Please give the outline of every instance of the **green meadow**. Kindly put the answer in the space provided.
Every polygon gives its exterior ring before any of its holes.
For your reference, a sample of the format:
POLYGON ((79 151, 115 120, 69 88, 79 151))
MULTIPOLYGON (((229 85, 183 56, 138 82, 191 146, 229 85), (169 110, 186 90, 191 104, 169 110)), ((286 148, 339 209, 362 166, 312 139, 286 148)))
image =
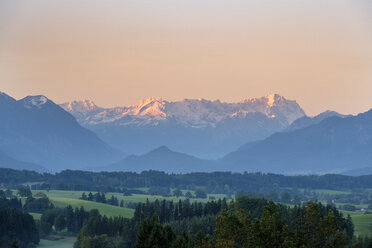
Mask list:
POLYGON ((357 214, 351 215, 354 225, 356 235, 362 235, 366 234, 368 235, 372 235, 372 214, 367 214, 359 213, 361 214, 357 214))
POLYGON ((54 240, 56 241, 41 239, 39 245, 37 245, 37 248, 72 248, 76 239, 75 237, 65 237, 65 238, 58 240, 54 240))
POLYGON ((39 220, 40 219, 42 214, 38 213, 30 213, 30 214, 35 220, 39 220))
MULTIPOLYGON (((320 193, 332 195, 348 194, 352 194, 350 192, 346 191, 335 190, 323 189, 313 189, 310 191, 313 191, 317 193, 320 193)), ((303 188, 298 189, 299 191, 303 192, 306 190, 303 188)), ((290 188, 285 188, 288 189, 292 189, 290 188)))
MULTIPOLYGON (((35 194, 41 192, 45 193, 51 201, 56 207, 65 207, 70 205, 74 208, 83 206, 85 210, 98 209, 101 214, 109 216, 121 216, 131 218, 134 213, 133 209, 119 207, 101 203, 89 201, 81 200, 79 199, 84 192, 87 196, 90 191, 78 191, 48 190, 33 190, 32 193, 35 194)), ((125 196, 121 193, 105 193, 107 199, 109 199, 112 195, 118 198, 119 202, 122 200, 126 203, 132 202, 130 203, 146 202, 147 198, 150 202, 159 199, 163 199, 176 201, 181 200, 185 200, 185 197, 181 197, 177 198, 172 196, 168 197, 148 195, 136 194, 129 196, 125 196)), ((213 197, 216 199, 227 197, 223 194, 209 194, 208 197, 213 197)), ((189 201, 207 202, 209 199, 202 199, 194 198, 189 201)), ((32 215, 38 220, 41 216, 33 213, 32 215)), ((95 192, 91 192, 94 194, 95 192)), ((193 191, 190 192, 194 193, 193 191)))
POLYGON ((344 191, 335 190, 321 189, 317 189, 313 191, 317 192, 315 193, 320 193, 332 195, 348 194, 352 194, 350 192, 344 191))
POLYGON ((98 209, 99 211, 102 215, 111 216, 121 216, 125 217, 130 218, 133 216, 134 210, 132 209, 109 205, 110 204, 99 203, 90 201, 86 201, 78 199, 68 198, 54 197, 50 197, 51 202, 57 207, 59 207, 63 208, 69 205, 70 205, 74 208, 78 208, 82 206, 83 206, 85 210, 98 209))
MULTIPOLYGON (((166 197, 153 195, 141 194, 133 194, 130 196, 125 196, 121 193, 113 193, 109 192, 104 194, 107 199, 113 195, 118 198, 119 202, 122 200, 125 202, 131 202, 135 203, 140 202, 146 202, 146 200, 153 201, 156 199, 163 199, 176 201, 181 200, 185 200, 185 197, 176 197, 172 196, 166 197)), ((82 195, 85 192, 86 195, 88 195, 90 191, 74 191, 52 190, 48 191, 44 190, 33 190, 32 193, 35 194, 39 192, 43 192, 50 198, 60 198, 79 199, 82 195)), ((208 198, 212 197, 216 199, 222 199, 227 196, 224 194, 208 194, 208 198)), ((191 201, 206 202, 210 199, 193 198, 189 200, 191 201)), ((182 190, 184 194, 188 190, 183 190, 182 190)), ((194 191, 190 190, 190 192, 194 194, 194 191)), ((92 193, 98 193, 93 191, 92 193)))

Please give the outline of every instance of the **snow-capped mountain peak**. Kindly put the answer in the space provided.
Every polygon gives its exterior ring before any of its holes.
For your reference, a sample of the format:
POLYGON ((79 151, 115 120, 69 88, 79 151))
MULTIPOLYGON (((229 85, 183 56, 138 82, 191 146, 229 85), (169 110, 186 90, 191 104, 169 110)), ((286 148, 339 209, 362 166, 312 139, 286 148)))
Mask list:
POLYGON ((48 98, 42 95, 38 95, 36 96, 28 96, 21 100, 23 103, 25 108, 29 108, 30 109, 35 107, 38 108, 43 108, 41 107, 49 101, 49 99, 48 98))
POLYGON ((164 118, 168 115, 164 112, 166 103, 160 98, 149 98, 139 102, 138 104, 134 105, 132 105, 133 110, 130 112, 134 115, 141 116, 147 116, 164 118))
POLYGON ((185 99, 177 101, 168 101, 161 98, 150 98, 142 100, 135 104, 120 107, 104 108, 93 105, 88 102, 74 102, 62 104, 63 108, 74 116, 80 124, 94 131, 107 142, 119 148, 128 153, 140 153, 158 146, 165 145, 171 149, 186 152, 197 156, 215 158, 222 154, 234 149, 247 142, 258 140, 285 129, 296 119, 306 115, 296 101, 289 100, 277 94, 272 94, 263 97, 247 99, 237 102, 222 102, 218 100, 194 99, 185 99))
POLYGON ((171 102, 158 98, 148 98, 126 107, 104 108, 98 107, 91 101, 87 100, 76 102, 65 103, 61 105, 64 109, 74 115, 82 125, 95 125, 101 123, 105 123, 114 122, 119 125, 157 125, 159 121, 165 121, 172 119, 185 126, 196 128, 205 127, 209 126, 214 127, 220 122, 227 118, 233 118, 235 117, 244 118, 250 113, 258 112, 263 114, 270 118, 277 118, 287 125, 291 123, 296 119, 306 115, 301 108, 295 101, 288 100, 277 94, 272 94, 260 98, 246 99, 239 102, 231 103, 201 99, 185 99, 178 101, 171 102))
POLYGON ((282 96, 278 94, 271 94, 258 98, 251 98, 240 101, 240 103, 264 103, 268 106, 266 107, 272 107, 275 105, 280 104, 278 103, 288 101, 287 99, 282 96))
POLYGON ((264 97, 263 97, 266 101, 268 106, 271 107, 272 107, 277 104, 278 104, 283 101, 286 101, 286 99, 282 96, 278 94, 270 94, 268 95, 264 97))
POLYGON ((267 96, 268 101, 267 102, 268 106, 272 107, 274 105, 275 99, 275 95, 273 94, 271 94, 267 96))
POLYGON ((95 110, 97 106, 96 106, 94 102, 90 100, 85 99, 80 101, 83 105, 86 110, 95 110))
POLYGON ((91 111, 96 110, 97 107, 93 101, 86 99, 85 99, 78 101, 74 101, 67 104, 67 108, 72 111, 72 110, 76 108, 80 108, 82 110, 91 111))
POLYGON ((131 105, 131 106, 136 107, 141 107, 151 104, 156 103, 154 102, 160 103, 164 103, 163 99, 161 98, 154 97, 150 97, 150 98, 143 99, 141 100, 136 104, 131 105))
POLYGON ((74 101, 70 102, 61 104, 60 106, 69 112, 73 114, 74 113, 81 113, 88 114, 91 112, 93 112, 98 110, 102 110, 102 108, 98 107, 93 101, 86 99, 82 99, 84 100, 74 101))

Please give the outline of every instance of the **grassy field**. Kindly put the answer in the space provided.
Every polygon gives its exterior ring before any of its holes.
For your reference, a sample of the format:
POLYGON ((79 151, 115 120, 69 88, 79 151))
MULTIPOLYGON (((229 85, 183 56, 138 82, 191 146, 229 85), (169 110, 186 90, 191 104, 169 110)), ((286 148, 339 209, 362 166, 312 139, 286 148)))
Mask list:
POLYGON ((98 209, 101 214, 108 216, 121 216, 125 217, 130 218, 133 216, 134 211, 133 209, 118 207, 119 206, 114 206, 107 204, 100 203, 69 198, 51 197, 49 198, 56 207, 60 207, 62 208, 71 205, 73 208, 83 206, 85 210, 98 209))
POLYGON ((363 235, 365 234, 372 235, 372 214, 355 214, 351 216, 354 224, 355 230, 355 234, 358 235, 363 235))
POLYGON ((317 192, 315 193, 320 193, 334 195, 347 194, 351 194, 350 192, 344 191, 333 190, 323 189, 317 189, 313 191, 317 192))
MULTIPOLYGON (((350 204, 358 208, 362 208, 367 209, 369 204, 350 204)), ((345 203, 336 203, 336 206, 341 209, 343 205, 349 205, 345 203)))
MULTIPOLYGON (((113 195, 118 198, 119 202, 124 199, 124 202, 135 202, 133 203, 142 202, 146 202, 146 199, 149 199, 149 201, 153 201, 156 199, 163 199, 177 201, 181 199, 181 200, 185 200, 187 198, 183 197, 179 197, 179 198, 172 196, 169 197, 157 196, 138 194, 134 194, 130 196, 125 196, 124 197, 122 193, 105 193, 107 199, 111 197, 113 195)), ((59 198, 78 199, 82 196, 83 192, 87 195, 88 195, 89 191, 73 191, 53 190, 48 191, 42 190, 35 190, 31 193, 35 194, 38 192, 42 192, 46 194, 49 198, 59 198)), ((208 197, 214 197, 215 199, 219 199, 227 196, 224 194, 208 194, 208 197)), ((193 198, 189 200, 191 201, 206 202, 209 200, 207 199, 193 198)), ((92 192, 93 194, 97 192, 92 192)), ((193 194, 193 191, 189 191, 192 192, 193 194)))
MULTIPOLYGON (((52 190, 48 191, 44 190, 35 190, 31 193, 35 194, 39 192, 44 192, 56 207, 65 207, 71 205, 73 208, 83 206, 87 210, 94 209, 98 209, 100 213, 109 216, 121 216, 131 218, 135 210, 127 208, 123 208, 106 204, 89 201, 80 200, 79 198, 82 196, 83 192, 88 196, 89 191, 74 191, 52 190)), ((118 198, 119 202, 123 199, 125 203, 131 202, 134 203, 142 202, 146 202, 147 198, 150 201, 154 201, 157 199, 163 199, 177 201, 187 199, 184 197, 167 197, 147 195, 135 194, 129 196, 125 196, 121 193, 106 193, 106 198, 109 199, 112 195, 118 198)), ((225 194, 209 194, 208 197, 213 197, 217 199, 225 197, 225 194)), ((207 202, 209 199, 202 199, 194 198, 189 200, 192 202, 196 201, 201 202, 207 202)), ((35 215, 35 219, 41 218, 36 213, 35 215)), ((95 192, 91 192, 94 194, 95 192)))
POLYGON ((38 244, 37 248, 42 248, 46 247, 51 248, 73 248, 73 245, 76 240, 76 238, 74 237, 66 237, 66 238, 55 241, 53 241, 41 239, 39 245, 38 244))
POLYGON ((354 225, 354 229, 355 235, 363 235, 365 234, 372 235, 372 214, 365 214, 361 212, 353 211, 346 211, 342 210, 341 212, 345 215, 344 216, 350 215, 352 219, 354 225))
MULTIPOLYGON (((85 210, 98 209, 101 214, 108 216, 121 216, 129 218, 133 217, 134 210, 132 209, 119 207, 106 204, 82 200, 78 199, 82 195, 82 191, 71 191, 53 190, 47 191, 41 190, 37 190, 32 192, 34 195, 38 192, 42 192, 46 194, 52 203, 57 207, 63 208, 70 205, 74 208, 79 208, 83 206, 85 210)), ((39 219, 41 215, 34 213, 30 213, 36 218, 34 219, 39 219)), ((23 204, 25 200, 22 198, 23 204)))
MULTIPOLYGON (((344 191, 335 190, 323 189, 313 189, 315 190, 310 190, 316 192, 316 193, 320 193, 332 195, 348 194, 352 194, 350 192, 344 191)), ((300 189, 298 190, 302 192, 303 192, 306 190, 302 188, 300 189)), ((292 188, 288 188, 286 189, 290 189, 292 188)))
POLYGON ((38 213, 29 213, 32 217, 33 215, 33 217, 35 220, 39 220, 40 219, 42 214, 38 213))
POLYGON ((44 193, 49 197, 66 198, 79 199, 79 197, 81 197, 83 191, 72 191, 56 190, 52 190, 48 191, 44 190, 32 190, 32 194, 34 195, 39 192, 43 192, 44 193))

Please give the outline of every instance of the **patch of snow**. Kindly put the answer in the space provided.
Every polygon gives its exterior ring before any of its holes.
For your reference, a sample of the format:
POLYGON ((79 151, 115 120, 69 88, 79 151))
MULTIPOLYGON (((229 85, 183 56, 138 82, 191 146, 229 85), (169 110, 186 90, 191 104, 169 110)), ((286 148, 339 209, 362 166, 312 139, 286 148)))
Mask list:
POLYGON ((44 96, 40 95, 41 96, 30 96, 25 98, 24 101, 24 106, 29 109, 34 107, 41 108, 44 104, 48 102, 48 98, 44 96))
POLYGON ((275 94, 269 94, 271 95, 267 95, 267 102, 268 106, 272 107, 274 105, 275 101, 275 94))

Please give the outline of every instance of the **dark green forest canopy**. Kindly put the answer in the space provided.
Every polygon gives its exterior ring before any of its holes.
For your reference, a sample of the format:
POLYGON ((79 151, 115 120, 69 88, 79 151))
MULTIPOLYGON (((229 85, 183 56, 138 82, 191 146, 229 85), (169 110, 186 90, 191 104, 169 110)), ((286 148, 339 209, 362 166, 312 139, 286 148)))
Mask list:
POLYGON ((137 206, 135 215, 131 220, 120 217, 108 217, 89 213, 88 220, 79 232, 74 248, 98 247, 92 246, 96 241, 106 245, 100 247, 114 248, 118 247, 153 248, 151 247, 168 248, 193 247, 197 248, 212 247, 327 247, 350 247, 353 243, 353 226, 350 217, 345 218, 334 206, 313 202, 309 202, 305 205, 290 208, 284 205, 261 199, 256 199, 245 197, 241 197, 229 202, 223 200, 211 201, 206 204, 192 203, 185 201, 174 202, 164 201, 147 202, 137 206))
POLYGON ((274 189, 278 187, 287 187, 319 189, 350 190, 364 188, 372 188, 372 175, 355 177, 333 174, 329 174, 320 176, 316 175, 298 176, 287 176, 275 174, 253 173, 241 173, 223 172, 201 173, 179 174, 168 174, 164 172, 154 171, 145 171, 140 173, 126 172, 95 172, 67 170, 54 174, 50 174, 46 173, 42 174, 31 171, 7 169, 2 168, 0 171, 0 184, 11 185, 15 185, 27 182, 38 182, 48 184, 54 189, 63 189, 88 190, 92 187, 104 187, 110 190, 115 188, 140 187, 167 186, 179 187, 192 185, 210 188, 222 188, 228 185, 231 190, 256 190, 270 187, 274 189))
POLYGON ((10 208, 6 206, 0 206, 0 247, 9 247, 16 240, 18 247, 33 247, 33 245, 39 243, 39 234, 34 220, 32 216, 28 214, 14 208, 10 208))

